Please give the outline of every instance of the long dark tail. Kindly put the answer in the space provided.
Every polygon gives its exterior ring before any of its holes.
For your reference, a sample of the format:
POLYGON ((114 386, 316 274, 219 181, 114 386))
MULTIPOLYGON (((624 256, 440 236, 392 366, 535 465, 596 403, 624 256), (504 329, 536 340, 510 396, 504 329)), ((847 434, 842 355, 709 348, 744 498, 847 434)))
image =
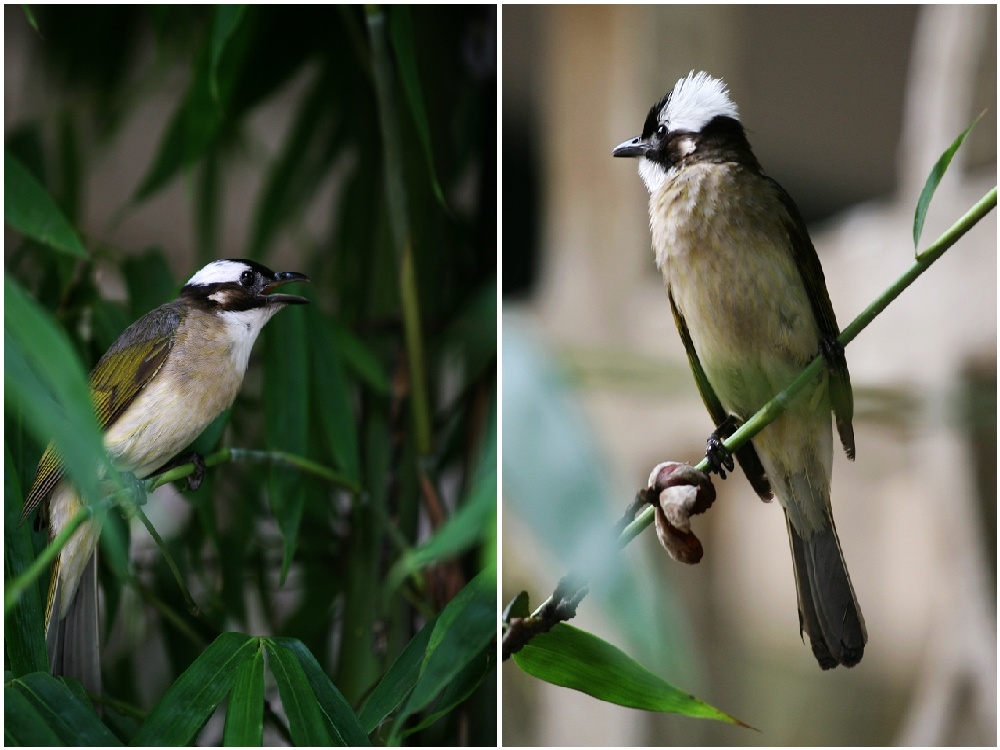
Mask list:
POLYGON ((814 654, 823 670, 842 665, 849 667, 856 665, 863 657, 867 636, 865 625, 847 570, 831 514, 827 514, 829 525, 807 538, 799 535, 786 514, 786 519, 794 565, 800 620, 800 631, 808 634, 814 654))
POLYGON ((76 593, 65 612, 58 611, 60 599, 58 568, 54 570, 50 601, 54 602, 50 611, 46 639, 52 675, 71 677, 79 680, 88 691, 97 695, 101 694, 100 644, 98 612, 97 573, 97 552, 93 551, 82 576, 76 593))

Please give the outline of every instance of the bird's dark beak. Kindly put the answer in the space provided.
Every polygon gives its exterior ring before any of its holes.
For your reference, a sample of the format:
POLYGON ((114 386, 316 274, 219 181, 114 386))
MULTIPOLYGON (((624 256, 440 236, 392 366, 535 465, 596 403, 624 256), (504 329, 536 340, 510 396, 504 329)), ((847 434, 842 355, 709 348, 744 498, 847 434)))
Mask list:
POLYGON ((647 145, 640 135, 616 146, 612 152, 612 157, 641 157, 645 155, 647 149, 647 145))
POLYGON ((309 300, 301 296, 285 294, 272 294, 271 292, 279 287, 292 282, 310 282, 309 278, 304 274, 296 272, 276 272, 274 275, 274 281, 263 288, 260 292, 269 300, 286 304, 308 304, 309 300))

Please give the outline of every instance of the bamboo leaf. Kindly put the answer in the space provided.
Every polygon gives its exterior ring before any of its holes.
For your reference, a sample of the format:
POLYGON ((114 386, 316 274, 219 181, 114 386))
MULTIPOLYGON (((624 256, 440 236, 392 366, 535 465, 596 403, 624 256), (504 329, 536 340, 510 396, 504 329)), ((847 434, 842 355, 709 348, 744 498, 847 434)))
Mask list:
POLYGON ((426 624, 410 641, 396 660, 382 678, 361 709, 359 717, 365 731, 369 733, 375 730, 384 719, 402 704, 418 679, 428 643, 437 620, 436 617, 426 624))
POLYGON ((291 654, 296 659, 312 690, 317 705, 324 718, 328 728, 341 744, 352 746, 366 746, 370 744, 367 734, 351 706, 320 666, 315 657, 302 642, 291 638, 274 638, 269 641, 278 649, 291 654))
POLYGON ((919 245, 919 241, 928 209, 932 198, 955 154, 969 134, 985 113, 985 109, 975 119, 965 131, 955 139, 951 145, 942 155, 932 169, 929 175, 916 205, 913 228, 914 246, 916 251, 919 245))
POLYGON ((270 669, 276 680, 293 742, 300 746, 344 746, 341 738, 331 733, 318 704, 310 682, 295 655, 285 648, 281 647, 269 638, 264 642, 268 652, 270 669))
MULTIPOLYGON (((266 425, 265 443, 267 449, 302 456, 308 453, 309 387, 309 357, 306 345, 308 340, 305 315, 318 314, 310 309, 283 310, 270 324, 265 336, 264 408, 266 425)), ((281 581, 285 580, 297 546, 305 500, 301 473, 286 466, 275 465, 269 469, 268 492, 272 511, 279 526, 284 544, 281 581)))
POLYGON ((17 232, 64 253, 80 258, 87 258, 88 254, 75 230, 44 187, 15 156, 5 150, 4 158, 5 178, 5 222, 17 232))
POLYGON ((397 720, 396 727, 400 726, 406 717, 427 707, 469 663, 477 659, 483 649, 496 635, 496 579, 485 573, 480 573, 462 589, 440 614, 430 637, 419 677, 402 713, 397 720))
POLYGON ((221 5, 216 7, 213 20, 210 43, 210 58, 208 76, 209 91, 216 105, 221 109, 223 104, 219 91, 219 76, 220 62, 233 32, 242 20, 246 6, 242 5, 221 5))
POLYGON ((264 651, 259 647, 252 658, 244 662, 237 670, 226 716, 223 745, 230 746, 261 746, 263 737, 264 699, 264 651))
MULTIPOLYGON (((44 672, 48 670, 48 662, 44 637, 44 611, 41 593, 36 585, 26 587, 20 596, 19 603, 5 618, 4 638, 11 671, 16 678, 32 672, 44 672)), ((10 451, 10 447, 5 441, 5 464, 4 471, 5 501, 4 548, 5 580, 10 581, 23 574, 34 558, 34 553, 29 524, 18 524, 23 495, 17 472, 10 451)))
POLYGON ((601 700, 632 708, 668 713, 677 713, 698 718, 709 718, 743 726, 747 725, 669 684, 636 662, 619 649, 596 636, 560 622, 548 632, 537 635, 530 643, 512 657, 517 665, 528 674, 553 684, 578 690, 601 700))
MULTIPOLYGON (((30 704, 34 714, 27 722, 16 720, 13 730, 24 733, 21 738, 16 738, 16 744, 34 744, 29 740, 48 734, 39 725, 39 721, 59 738, 55 744, 102 746, 121 746, 122 744, 102 723, 87 700, 81 698, 63 681, 45 673, 35 672, 8 683, 5 687, 5 718, 8 718, 8 705, 30 704), (14 694, 25 698, 23 702, 14 694)), ((12 739, 7 736, 13 729, 5 722, 5 739, 12 739)))
POLYGON ((401 82, 423 149, 433 192, 440 205, 450 214, 450 210, 445 199, 435 170, 429 125, 417 69, 412 23, 409 7, 398 5, 389 9, 389 30, 401 82))
POLYGON ((260 647, 260 639, 229 631, 220 635, 178 678, 152 710, 129 744, 135 746, 156 745, 188 745, 194 741, 198 733, 233 686, 240 666, 254 658, 260 647))

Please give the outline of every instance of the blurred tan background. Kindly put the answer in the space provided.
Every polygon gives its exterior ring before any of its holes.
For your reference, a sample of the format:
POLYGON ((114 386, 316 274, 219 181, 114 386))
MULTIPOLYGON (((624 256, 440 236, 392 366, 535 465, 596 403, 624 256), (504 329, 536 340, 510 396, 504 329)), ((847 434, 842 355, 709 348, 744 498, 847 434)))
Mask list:
MULTIPOLYGON (((996 184, 996 6, 849 7, 535 7, 502 8, 503 326, 530 332, 567 376, 606 461, 614 492, 606 501, 615 518, 659 460, 699 461, 711 424, 695 389, 650 250, 646 192, 631 160, 611 159, 612 147, 640 132, 648 107, 691 70, 705 70, 726 80, 763 169, 790 191, 810 225, 842 328, 913 262, 912 216, 922 185, 937 158, 981 110, 988 108, 934 197, 920 246, 925 247, 996 184)), ((778 506, 760 504, 742 476, 717 484, 719 500, 694 526, 707 552, 699 566, 671 562, 650 529, 622 555, 639 576, 664 583, 693 633, 692 668, 680 677, 661 664, 639 659, 659 675, 761 730, 754 732, 677 716, 659 716, 612 706, 529 678, 510 662, 502 665, 504 745, 828 744, 996 745, 996 452, 997 237, 995 211, 969 233, 847 348, 856 399, 857 460, 834 459, 833 503, 838 530, 870 634, 867 652, 858 668, 822 673, 798 634, 794 588, 784 523, 778 506)), ((565 571, 547 555, 505 491, 503 523, 504 601, 525 588, 539 604, 565 571)), ((614 611, 601 611, 591 595, 574 622, 637 656, 644 644, 628 641, 614 611)), ((504 426, 504 451, 521 438, 504 426)))

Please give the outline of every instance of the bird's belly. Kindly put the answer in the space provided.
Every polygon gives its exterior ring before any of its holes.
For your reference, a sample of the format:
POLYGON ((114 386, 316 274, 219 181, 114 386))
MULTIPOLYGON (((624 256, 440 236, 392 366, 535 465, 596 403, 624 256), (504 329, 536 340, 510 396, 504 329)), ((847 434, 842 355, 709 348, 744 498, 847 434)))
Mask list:
POLYGON ((698 217, 699 207, 679 211, 676 205, 672 221, 668 222, 657 244, 658 258, 668 288, 687 325, 695 349, 705 373, 726 409, 746 419, 785 386, 819 351, 820 335, 806 290, 789 248, 775 243, 772 238, 785 236, 771 233, 765 223, 735 222, 726 216, 698 217))
POLYGON ((228 365, 214 370, 210 377, 167 362, 161 372, 140 392, 128 409, 106 431, 104 439, 109 454, 118 469, 132 472, 142 478, 161 467, 198 437, 214 419, 232 404, 242 383, 243 370, 228 365))

